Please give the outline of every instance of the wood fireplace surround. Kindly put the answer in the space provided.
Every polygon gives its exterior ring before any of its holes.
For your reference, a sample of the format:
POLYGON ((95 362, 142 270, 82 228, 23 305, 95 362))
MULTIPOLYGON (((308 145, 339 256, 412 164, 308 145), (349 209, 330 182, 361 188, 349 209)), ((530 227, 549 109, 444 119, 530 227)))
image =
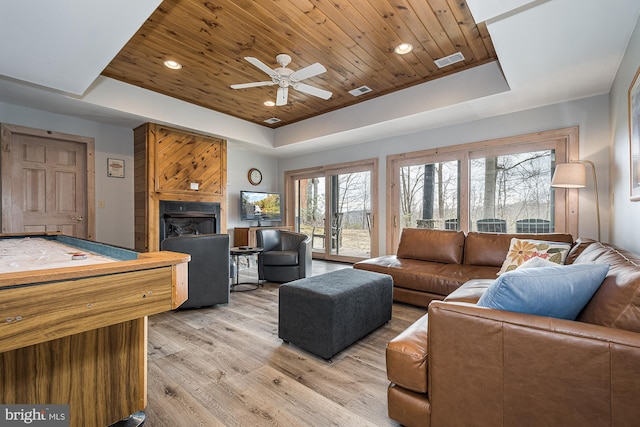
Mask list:
POLYGON ((160 201, 202 202, 219 204, 216 231, 220 233, 227 233, 226 216, 226 140, 151 123, 147 123, 134 130, 134 157, 135 175, 134 180, 135 204, 135 250, 142 252, 158 251, 161 234, 161 223, 160 201))

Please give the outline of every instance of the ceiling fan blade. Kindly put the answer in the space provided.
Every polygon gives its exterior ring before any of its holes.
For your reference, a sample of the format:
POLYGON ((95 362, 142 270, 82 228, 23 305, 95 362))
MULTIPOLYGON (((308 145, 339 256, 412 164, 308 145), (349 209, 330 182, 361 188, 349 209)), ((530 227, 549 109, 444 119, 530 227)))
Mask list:
POLYGON ((276 107, 277 106, 282 106, 287 104, 288 94, 288 87, 279 87, 277 91, 276 107))
POLYGON ((292 86, 297 90, 326 100, 332 96, 332 92, 312 86, 307 84, 301 83, 297 83, 292 86))
POLYGON ((244 59, 268 75, 272 77, 276 77, 277 73, 272 69, 268 66, 258 59, 254 57, 245 57, 244 59))
POLYGON ((325 67, 317 62, 313 64, 301 69, 294 72, 289 76, 291 80, 296 81, 300 81, 323 73, 327 71, 325 67))
POLYGON ((263 81, 259 82, 253 82, 249 83, 237 84, 229 85, 233 89, 239 89, 255 87, 264 86, 274 85, 275 83, 272 81, 263 81))

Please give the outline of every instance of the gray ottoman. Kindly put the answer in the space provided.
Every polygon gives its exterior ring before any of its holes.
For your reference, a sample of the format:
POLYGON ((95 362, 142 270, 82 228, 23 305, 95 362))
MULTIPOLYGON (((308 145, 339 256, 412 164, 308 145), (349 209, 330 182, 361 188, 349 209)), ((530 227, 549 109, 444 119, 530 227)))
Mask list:
POLYGON ((290 342, 301 348, 326 359, 331 357, 390 320, 392 313, 392 292, 393 284, 391 276, 368 271, 347 268, 325 274, 298 280, 281 285, 279 289, 279 315, 278 336, 286 342, 290 342))

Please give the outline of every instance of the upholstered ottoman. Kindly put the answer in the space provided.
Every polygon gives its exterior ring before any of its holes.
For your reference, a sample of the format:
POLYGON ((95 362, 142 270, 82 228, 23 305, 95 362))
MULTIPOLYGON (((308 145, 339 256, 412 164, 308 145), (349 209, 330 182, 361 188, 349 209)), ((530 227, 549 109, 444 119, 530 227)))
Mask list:
POLYGON ((347 268, 340 270, 298 280, 281 285, 279 289, 279 317, 278 336, 286 342, 290 342, 301 348, 326 359, 331 357, 390 320, 392 313, 392 292, 393 284, 391 276, 368 271, 347 268))

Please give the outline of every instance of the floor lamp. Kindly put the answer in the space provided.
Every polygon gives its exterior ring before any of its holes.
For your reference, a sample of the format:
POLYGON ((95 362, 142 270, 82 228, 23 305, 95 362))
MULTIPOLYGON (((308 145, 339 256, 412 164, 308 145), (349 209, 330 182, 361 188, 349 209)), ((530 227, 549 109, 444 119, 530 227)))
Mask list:
POLYGON ((590 165, 593 177, 596 200, 597 220, 597 228, 598 241, 600 241, 600 215, 597 183, 595 166, 593 162, 586 160, 578 160, 568 163, 556 164, 555 171, 551 183, 551 187, 572 189, 570 188, 582 188, 586 187, 586 169, 585 165, 590 165))

